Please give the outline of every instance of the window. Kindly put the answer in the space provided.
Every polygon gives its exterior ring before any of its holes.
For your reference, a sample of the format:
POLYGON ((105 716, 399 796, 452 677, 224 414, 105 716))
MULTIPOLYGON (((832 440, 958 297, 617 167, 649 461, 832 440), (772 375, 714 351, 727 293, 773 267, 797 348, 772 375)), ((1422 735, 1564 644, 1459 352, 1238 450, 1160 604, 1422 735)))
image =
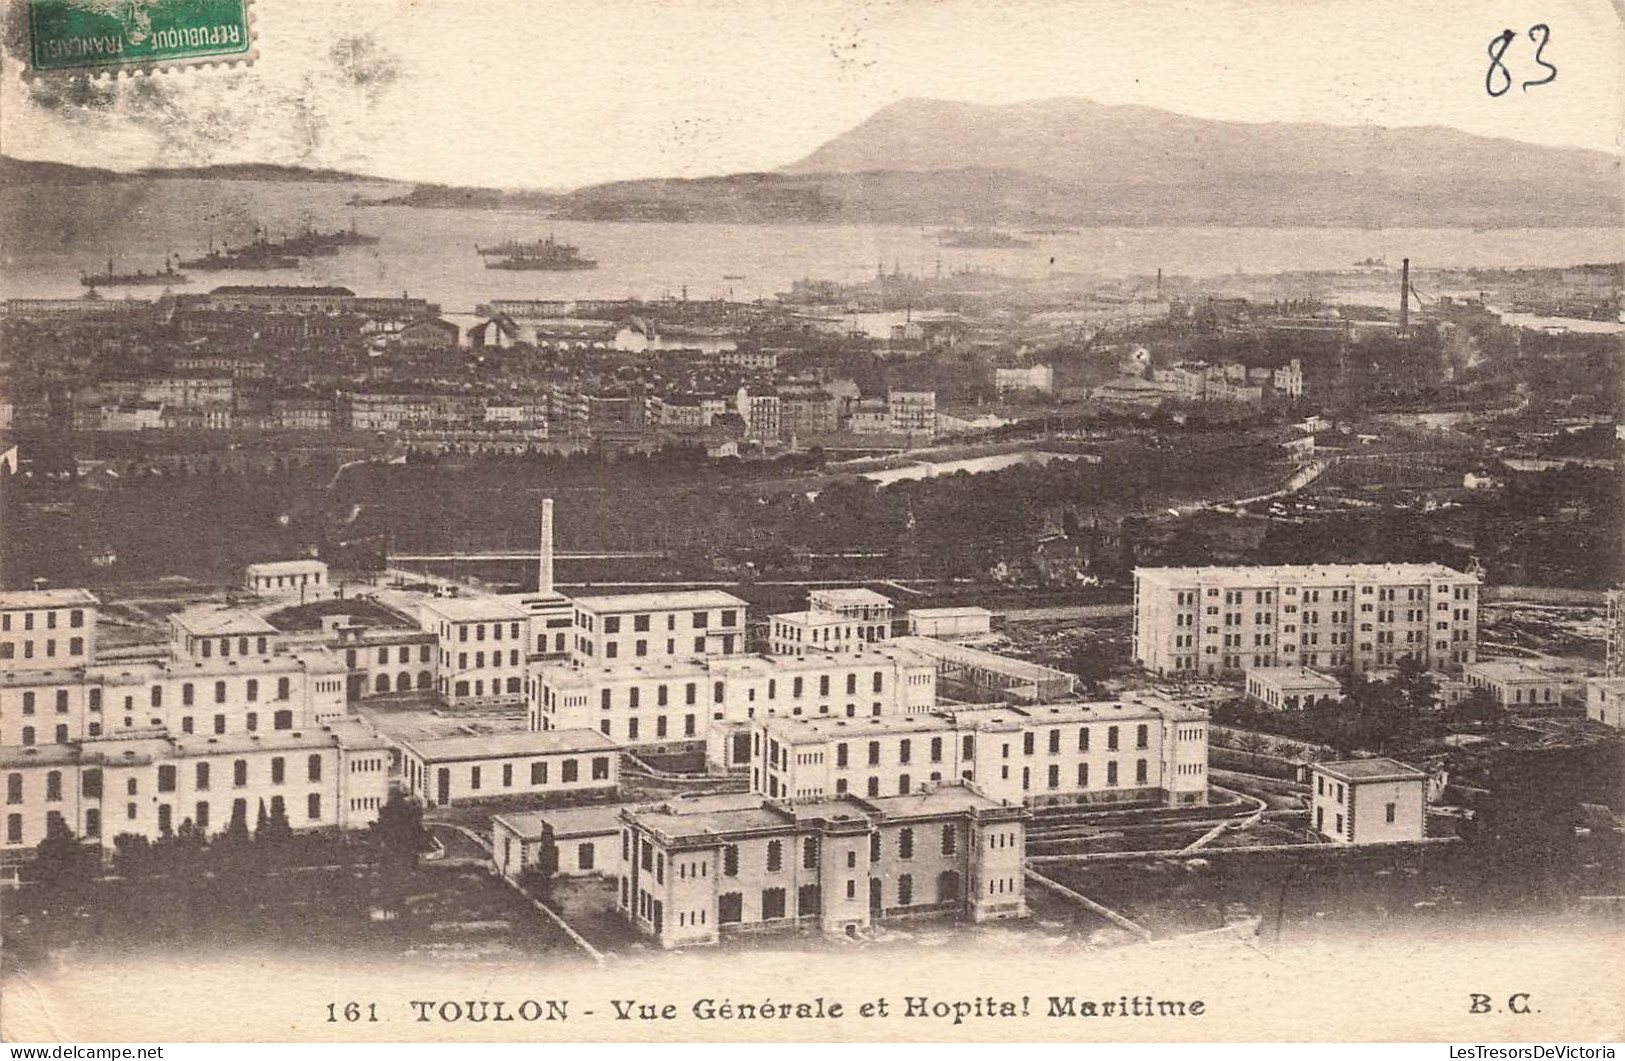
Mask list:
POLYGON ((804 869, 812 870, 818 868, 820 850, 818 838, 814 837, 808 837, 803 839, 802 852, 802 863, 804 869))
POLYGON ((1118 784, 1118 764, 1115 760, 1107 763, 1107 786, 1115 786, 1118 784))
POLYGON ((1385 821, 1390 824, 1395 823, 1396 819, 1396 813, 1397 807, 1395 803, 1390 802, 1385 805, 1385 821))
POLYGON ((905 827, 899 830, 898 839, 898 854, 901 859, 912 859, 914 851, 914 830, 910 827, 905 827))
POLYGON ((1144 759, 1139 759, 1136 763, 1136 784, 1143 785, 1148 782, 1148 760, 1144 759))
POLYGON ((607 780, 610 775, 610 758, 605 756, 592 758, 591 767, 591 775, 594 780, 607 780))
POLYGON ((595 851, 593 843, 579 843, 577 850, 577 861, 579 869, 584 871, 593 869, 595 865, 595 851))
POLYGON ((176 767, 172 765, 160 765, 158 773, 158 792, 173 792, 176 788, 176 767))
POLYGON ((195 790, 200 791, 207 791, 210 787, 210 764, 206 762, 198 762, 195 768, 195 790))
POLYGON ((473 765, 470 771, 470 786, 472 790, 480 790, 482 782, 482 768, 478 765, 473 765))
POLYGON ((7 776, 6 789, 6 804, 19 804, 23 802, 23 775, 19 773, 12 773, 7 776))
POLYGON ((849 749, 847 743, 840 743, 836 745, 836 764, 837 768, 846 768, 849 762, 848 755, 849 749))
POLYGON ((1035 750, 1035 734, 1030 731, 1023 733, 1023 754, 1028 755, 1034 754, 1035 750))
POLYGON ((723 847, 723 872, 726 877, 737 877, 739 870, 739 847, 733 843, 723 847))
POLYGON ((321 819, 321 796, 317 793, 310 793, 307 798, 307 816, 309 820, 314 821, 321 819))
POLYGON ((6 843, 11 844, 21 844, 23 839, 23 820, 21 814, 10 814, 7 818, 7 830, 6 843))
POLYGON ((286 677, 278 678, 277 695, 277 700, 288 700, 291 694, 291 688, 290 679, 286 677))
POLYGON ((308 756, 307 764, 308 780, 312 782, 318 782, 322 780, 323 764, 322 756, 319 754, 312 754, 308 756))
POLYGON ((766 868, 768 872, 778 872, 782 867, 782 842, 775 839, 768 842, 766 849, 766 868))
POLYGON ((285 780, 285 760, 282 756, 272 757, 271 764, 271 782, 274 784, 282 784, 285 780))
POLYGON ((785 916, 786 908, 786 893, 784 888, 771 888, 762 890, 761 897, 762 909, 761 916, 763 920, 781 919, 785 916))
POLYGON ((58 771, 51 771, 47 774, 46 783, 46 800, 50 802, 57 802, 62 800, 63 796, 62 773, 58 771))
POLYGON ((1110 726, 1107 730, 1107 749, 1110 751, 1115 751, 1119 749, 1119 730, 1117 726, 1110 726))
POLYGON ((273 726, 275 730, 291 730, 293 726, 293 712, 290 710, 278 710, 273 717, 273 726))
POLYGON ((742 894, 737 892, 719 894, 718 901, 718 919, 720 924, 734 924, 742 922, 742 894))
POLYGON ((574 759, 566 759, 561 762, 561 783, 572 783, 578 781, 578 761, 574 759))
POLYGON ((872 766, 880 764, 880 744, 877 740, 868 742, 867 763, 872 766))
POLYGON ((233 771, 233 783, 235 787, 243 787, 247 785, 248 781, 248 764, 246 760, 239 759, 234 762, 233 771))
POLYGON ((912 905, 913 895, 913 880, 911 874, 901 874, 898 879, 898 888, 897 899, 900 906, 912 905))
POLYGON ((226 689, 226 681, 216 681, 214 684, 214 703, 225 703, 227 698, 226 689))
POLYGON ((542 785, 547 783, 548 777, 548 770, 546 761, 538 761, 532 763, 530 769, 530 781, 531 785, 542 785))
POLYGON ((1137 725, 1136 740, 1136 749, 1145 749, 1149 747, 1148 741, 1149 731, 1148 725, 1144 724, 1137 725))
POLYGON ((943 855, 952 855, 956 853, 957 845, 957 829, 955 825, 950 823, 943 826, 941 840, 941 851, 943 855))

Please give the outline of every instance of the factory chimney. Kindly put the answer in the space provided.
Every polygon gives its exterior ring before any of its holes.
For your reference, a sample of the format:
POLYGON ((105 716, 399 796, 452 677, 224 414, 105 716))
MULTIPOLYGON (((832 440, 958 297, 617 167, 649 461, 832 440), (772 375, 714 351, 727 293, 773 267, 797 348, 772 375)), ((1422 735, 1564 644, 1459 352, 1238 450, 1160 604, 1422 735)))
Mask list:
POLYGON ((1410 293, 1409 268, 1409 259, 1405 257, 1402 261, 1401 278, 1401 299, 1399 311, 1399 335, 1404 336, 1408 334, 1409 303, 1410 293))
POLYGON ((1156 277, 1156 299, 1159 304, 1162 300, 1163 286, 1163 269, 1158 267, 1156 277))
POLYGON ((538 593, 544 596, 551 595, 554 591, 554 555, 553 501, 550 497, 542 501, 541 530, 538 593))

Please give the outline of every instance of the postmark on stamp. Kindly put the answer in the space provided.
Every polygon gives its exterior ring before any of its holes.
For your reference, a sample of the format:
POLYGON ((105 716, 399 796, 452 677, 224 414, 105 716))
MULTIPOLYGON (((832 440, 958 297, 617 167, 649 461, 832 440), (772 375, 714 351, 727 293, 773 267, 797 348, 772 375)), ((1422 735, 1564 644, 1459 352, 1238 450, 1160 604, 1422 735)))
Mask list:
POLYGON ((251 61, 254 57, 251 0, 27 0, 30 66, 35 73, 146 70, 205 62, 251 61))

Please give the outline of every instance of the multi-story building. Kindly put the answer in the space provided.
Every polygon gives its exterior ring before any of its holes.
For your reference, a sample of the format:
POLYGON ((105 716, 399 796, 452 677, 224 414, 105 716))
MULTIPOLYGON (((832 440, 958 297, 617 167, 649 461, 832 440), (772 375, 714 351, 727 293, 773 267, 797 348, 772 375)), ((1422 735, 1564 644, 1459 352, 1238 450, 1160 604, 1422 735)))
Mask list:
POLYGON ((1476 658, 1479 575, 1434 564, 1353 564, 1238 567, 1138 568, 1135 573, 1134 657, 1139 664, 1158 674, 1214 675, 1264 667, 1306 667, 1361 671, 1391 668, 1406 657, 1441 671, 1458 669, 1476 658))
POLYGON ((889 598, 875 591, 859 587, 855 588, 831 588, 810 590, 808 594, 809 610, 831 613, 855 620, 862 624, 859 635, 864 641, 877 642, 891 638, 894 606, 889 598))
POLYGON ((198 604, 169 616, 170 652, 175 659, 206 660, 269 656, 277 651, 283 632, 262 617, 242 608, 225 604, 198 604))
POLYGON ((716 589, 694 591, 575 597, 573 655, 582 664, 603 665, 623 661, 734 655, 744 651, 747 601, 716 589))
POLYGON ((356 294, 348 288, 333 286, 265 285, 228 285, 215 288, 201 299, 201 308, 214 312, 270 312, 304 314, 332 314, 355 311, 356 307, 356 294))
POLYGON ((934 391, 890 391, 886 397, 891 431, 895 433, 935 436, 936 426, 936 395, 934 391))
POLYGON ((633 926, 666 947, 713 944, 730 933, 777 927, 815 929, 825 933, 859 935, 890 918, 927 915, 952 916, 975 921, 1024 916, 1025 809, 992 800, 968 786, 952 785, 914 794, 865 800, 848 797, 789 803, 733 796, 692 799, 623 811, 619 906, 633 926))
POLYGON ((871 717, 927 711, 936 705, 936 669, 930 662, 881 646, 846 653, 803 656, 744 656, 655 660, 604 666, 554 666, 539 669, 532 683, 530 719, 533 729, 591 728, 632 747, 704 746, 714 762, 741 767, 750 761, 748 722, 759 717, 871 717))
POLYGON ((6 824, 3 853, 37 846, 58 823, 79 838, 110 849, 117 835, 134 834, 153 840, 178 832, 186 821, 210 836, 226 829, 237 816, 252 830, 261 807, 271 815, 283 814, 293 829, 361 828, 375 821, 389 789, 389 757, 386 743, 358 722, 343 721, 297 730, 198 736, 161 732, 36 747, 0 746, 0 774, 4 774, 6 824))
POLYGON ((1207 716, 1201 710, 1150 694, 1127 700, 1020 707, 995 706, 873 718, 762 718, 751 725, 751 789, 772 798, 824 798, 852 793, 870 796, 905 794, 949 780, 973 782, 988 796, 1014 803, 1109 802, 1205 803, 1207 787, 1207 716))
POLYGON ((834 433, 838 429, 840 402, 831 394, 819 388, 804 388, 780 392, 780 431, 783 438, 814 436, 834 433))
POLYGON ((94 658, 98 599, 83 589, 0 592, 0 667, 6 670, 53 669, 87 664, 94 658))
POLYGON ((312 652, 204 660, 182 658, 143 662, 108 662, 56 670, 0 670, 0 745, 64 744, 135 732, 162 730, 182 737, 194 734, 224 735, 309 729, 342 718, 346 713, 344 663, 332 653, 318 648, 312 652))
POLYGON ((437 670, 440 655, 437 636, 431 632, 408 628, 344 625, 333 630, 336 637, 330 644, 334 652, 343 658, 346 669, 346 697, 351 702, 392 694, 398 695, 412 691, 434 693, 437 688, 437 670))
POLYGON ((780 399, 777 394, 763 393, 750 393, 742 386, 736 394, 735 411, 746 424, 746 437, 759 440, 777 440, 780 436, 780 399))
POLYGON ((432 807, 473 800, 510 796, 593 792, 613 796, 619 785, 619 757, 617 744, 592 730, 570 729, 540 732, 526 731, 432 738, 396 738, 401 754, 401 777, 408 791, 432 807))
POLYGON ((510 600, 496 596, 474 595, 430 599, 420 604, 420 625, 424 631, 434 634, 438 640, 438 689, 442 700, 451 706, 510 705, 524 702, 530 622, 530 614, 510 600))
POLYGON ((1423 840, 1425 833, 1425 809, 1428 775, 1423 771, 1391 759, 1375 758, 1309 764, 1313 829, 1334 843, 1361 844, 1423 840))
POLYGON ((860 621, 831 612, 809 610, 800 612, 776 614, 769 617, 769 651, 774 655, 803 655, 816 652, 845 652, 871 642, 862 636, 866 626, 860 621))

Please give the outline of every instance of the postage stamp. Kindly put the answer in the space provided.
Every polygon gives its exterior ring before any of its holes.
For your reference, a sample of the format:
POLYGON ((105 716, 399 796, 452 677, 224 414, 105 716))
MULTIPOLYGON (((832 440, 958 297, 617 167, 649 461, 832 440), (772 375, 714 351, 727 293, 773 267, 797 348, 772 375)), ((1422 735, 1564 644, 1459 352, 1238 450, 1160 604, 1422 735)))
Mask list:
POLYGON ((251 0, 27 0, 30 60, 34 72, 141 69, 215 61, 251 60, 253 56, 251 0))

